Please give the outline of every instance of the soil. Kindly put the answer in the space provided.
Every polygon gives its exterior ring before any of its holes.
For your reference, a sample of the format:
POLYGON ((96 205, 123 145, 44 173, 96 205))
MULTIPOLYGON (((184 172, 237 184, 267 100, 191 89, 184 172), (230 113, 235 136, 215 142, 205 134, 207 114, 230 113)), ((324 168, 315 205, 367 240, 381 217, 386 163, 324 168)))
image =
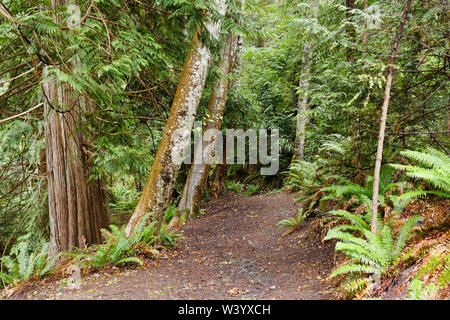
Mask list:
POLYGON ((147 259, 144 267, 114 268, 96 273, 91 273, 82 279, 82 287, 78 290, 68 289, 63 281, 55 279, 31 283, 14 294, 10 299, 100 299, 108 300, 125 299, 222 299, 281 299, 292 300, 300 299, 315 300, 332 298, 332 293, 325 280, 334 265, 333 243, 322 243, 318 234, 314 232, 311 223, 313 219, 305 221, 301 227, 287 236, 282 237, 284 230, 275 225, 278 221, 296 216, 297 208, 294 195, 285 193, 250 196, 243 196, 228 192, 217 200, 208 202, 204 206, 206 214, 199 219, 189 221, 183 228, 175 231, 184 235, 179 247, 164 252, 161 258, 155 260, 147 259))

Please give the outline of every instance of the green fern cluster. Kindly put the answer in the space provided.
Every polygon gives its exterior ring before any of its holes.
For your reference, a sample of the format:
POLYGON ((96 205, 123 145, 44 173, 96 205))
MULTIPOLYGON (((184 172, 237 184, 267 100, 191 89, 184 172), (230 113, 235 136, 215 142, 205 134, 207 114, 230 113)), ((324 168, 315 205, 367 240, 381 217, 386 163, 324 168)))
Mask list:
POLYGON ((301 191, 301 193, 295 201, 301 203, 304 209, 304 214, 307 215, 313 210, 320 200, 320 194, 323 181, 322 176, 315 176, 319 166, 314 162, 310 163, 305 161, 300 162, 298 161, 294 161, 289 168, 287 180, 285 186, 287 188, 294 191, 301 191))
POLYGON ((113 212, 122 213, 127 212, 131 212, 135 208, 137 203, 139 199, 139 194, 134 188, 130 187, 131 182, 130 185, 118 183, 110 187, 109 192, 109 207, 113 212))
POLYGON ((407 298, 409 300, 431 300, 438 290, 440 288, 434 284, 430 284, 424 287, 424 282, 420 280, 414 279, 411 283, 408 289, 408 293, 407 298))
POLYGON ((147 214, 140 222, 135 231, 129 238, 124 231, 125 226, 119 227, 112 225, 110 227, 111 231, 101 229, 106 239, 104 243, 96 246, 94 253, 76 253, 74 258, 80 261, 82 266, 87 265, 100 268, 108 264, 119 265, 119 264, 132 263, 143 265, 143 261, 135 256, 140 254, 143 248, 151 245, 159 238, 164 246, 176 246, 177 240, 181 236, 172 232, 168 232, 167 225, 163 224, 158 237, 156 234, 155 222, 147 223, 152 214, 147 214))
POLYGON ((429 300, 433 298, 439 290, 444 288, 448 288, 450 281, 450 254, 440 256, 432 256, 426 265, 422 267, 411 282, 408 289, 408 299, 413 300, 429 300), (437 279, 436 283, 432 283, 424 287, 424 282, 420 280, 425 274, 431 274, 437 271, 440 275, 437 279))
POLYGON ((295 217, 279 221, 276 225, 287 228, 295 229, 299 227, 303 221, 307 218, 307 215, 303 213, 303 209, 301 207, 298 211, 297 216, 295 217))
POLYGON ((227 190, 232 191, 239 194, 242 193, 242 192, 244 188, 243 184, 242 184, 239 182, 232 181, 228 180, 225 181, 226 188, 227 190))
POLYGON ((135 263, 143 266, 142 260, 134 256, 139 253, 138 245, 142 243, 149 245, 153 243, 157 238, 155 234, 156 230, 154 223, 146 224, 151 214, 142 219, 135 232, 128 238, 124 230, 124 226, 120 228, 114 225, 110 225, 111 231, 101 229, 105 237, 105 243, 98 245, 95 252, 91 253, 78 253, 75 255, 75 259, 79 260, 82 266, 87 265, 95 267, 102 267, 108 264, 113 264, 115 265, 127 263, 135 263))
MULTIPOLYGON (((338 183, 333 185, 324 187, 321 190, 329 194, 321 199, 324 200, 347 200, 353 197, 361 204, 367 205, 370 208, 372 204, 373 186, 373 176, 368 176, 364 186, 356 184, 351 181, 340 176, 335 175, 330 177, 335 179, 338 183)), ((387 166, 383 166, 380 174, 379 197, 379 205, 385 206, 390 198, 387 194, 393 189, 403 186, 403 183, 394 183, 395 170, 391 167, 387 166)))
POLYGON ((420 179, 429 183, 438 189, 442 190, 442 193, 434 192, 436 194, 446 197, 450 197, 450 157, 444 153, 434 149, 430 148, 421 152, 408 150, 401 152, 402 155, 419 164, 419 166, 394 164, 391 166, 399 170, 405 171, 406 175, 415 179, 420 179))
POLYGON ((302 187, 309 186, 313 184, 315 179, 314 178, 314 173, 318 166, 314 163, 310 163, 305 161, 299 162, 301 161, 295 161, 289 166, 288 176, 286 184, 286 187, 292 190, 297 191, 302 189, 302 187))
POLYGON ((251 184, 247 184, 245 187, 245 191, 242 193, 247 196, 251 196, 257 194, 259 194, 264 186, 263 184, 257 184, 259 185, 251 184))
MULTIPOLYGON (((168 225, 164 223, 161 227, 159 238, 161 242, 161 244, 165 246, 172 247, 176 246, 178 244, 177 241, 178 239, 182 238, 182 235, 174 233, 175 232, 169 231, 168 230, 168 225)), ((204 214, 205 212, 200 211, 199 214, 204 214)))
POLYGON ((329 212, 338 218, 350 221, 350 225, 343 224, 329 230, 324 240, 339 239, 334 250, 341 251, 352 260, 334 271, 330 276, 332 278, 342 274, 353 273, 375 274, 381 275, 387 272, 388 268, 397 261, 403 249, 412 229, 416 224, 420 216, 416 216, 408 220, 401 229, 395 241, 392 230, 388 224, 380 225, 379 230, 381 231, 376 235, 372 234, 370 230, 370 224, 366 220, 370 216, 364 217, 358 216, 343 210, 329 212), (354 232, 359 232, 360 236, 354 235, 354 232))
POLYGON ((170 223, 170 222, 176 213, 177 209, 177 207, 173 204, 169 204, 169 205, 166 210, 163 218, 166 223, 170 223))
POLYGON ((29 244, 26 240, 15 245, 11 250, 10 255, 4 256, 0 259, 2 270, 5 266, 8 272, 0 272, 0 287, 5 286, 5 287, 18 281, 27 280, 33 277, 37 276, 41 277, 45 275, 50 271, 53 264, 59 257, 59 255, 54 258, 50 261, 47 261, 49 247, 49 243, 42 244, 41 246, 30 252, 29 244))

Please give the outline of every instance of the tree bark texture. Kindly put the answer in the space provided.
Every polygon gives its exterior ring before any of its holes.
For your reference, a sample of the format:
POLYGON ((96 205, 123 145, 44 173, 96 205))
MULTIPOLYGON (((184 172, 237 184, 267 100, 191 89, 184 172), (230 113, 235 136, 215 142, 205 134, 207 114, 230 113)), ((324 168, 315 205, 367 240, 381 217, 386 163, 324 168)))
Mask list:
MULTIPOLYGON (((51 77, 42 84, 44 100, 46 160, 46 166, 48 185, 48 204, 50 227, 50 243, 49 258, 53 257, 60 252, 84 247, 89 244, 101 242, 100 228, 106 228, 109 224, 109 220, 107 194, 101 181, 97 180, 88 184, 88 171, 90 159, 87 150, 90 143, 81 130, 81 115, 85 112, 90 112, 93 108, 93 102, 88 98, 76 94, 70 84, 59 84, 55 78, 51 77)), ((53 8, 60 6, 67 6, 71 4, 69 0, 53 0, 51 4, 53 8)), ((53 17, 56 21, 60 22, 58 17, 53 17)), ((43 72, 47 74, 47 69, 43 72)))
POLYGON ((304 50, 304 54, 302 60, 303 70, 300 77, 299 84, 298 102, 297 123, 296 133, 295 154, 295 159, 299 161, 303 161, 304 157, 305 139, 306 131, 306 127, 308 119, 307 115, 308 107, 308 98, 307 93, 309 86, 309 78, 311 71, 311 67, 310 63, 312 56, 312 48, 307 44, 304 50))
MULTIPOLYGON (((191 132, 207 76, 211 57, 210 49, 199 40, 199 29, 194 36, 180 79, 171 109, 154 162, 139 202, 125 230, 128 235, 132 233, 143 217, 149 213, 153 213, 153 220, 157 222, 156 229, 160 228, 165 210, 173 190, 175 180, 181 164, 173 159, 173 151, 185 149, 190 140, 177 136, 176 132, 191 132)), ((221 26, 220 22, 210 22, 205 24, 213 38, 218 39, 221 26)), ((215 2, 221 14, 225 14, 227 7, 226 0, 216 0, 215 2)))
POLYGON ((51 233, 50 240, 51 244, 49 256, 53 256, 62 251, 70 250, 75 247, 81 248, 88 244, 101 242, 100 229, 108 226, 109 222, 107 197, 106 192, 102 185, 101 181, 94 181, 87 185, 89 156, 85 151, 88 144, 83 134, 80 130, 80 113, 85 111, 80 106, 90 102, 83 98, 78 98, 79 101, 74 100, 73 89, 67 84, 58 85, 54 79, 43 84, 45 97, 44 110, 46 116, 45 121, 46 162, 47 170, 49 216, 51 233), (71 108, 70 111, 60 112, 53 110, 63 105, 71 108))
MULTIPOLYGON (((178 205, 178 213, 179 223, 175 221, 178 225, 183 224, 185 220, 198 213, 202 196, 204 190, 211 164, 204 161, 206 157, 212 159, 215 155, 213 146, 217 141, 217 135, 204 136, 202 145, 197 145, 194 151, 195 157, 190 169, 186 183, 184 187, 182 195, 178 205)), ((208 105, 208 115, 203 131, 211 129, 220 130, 222 124, 229 86, 230 82, 228 76, 231 74, 233 61, 233 53, 236 49, 236 40, 230 32, 227 38, 225 47, 221 57, 220 70, 223 75, 213 85, 208 105)))

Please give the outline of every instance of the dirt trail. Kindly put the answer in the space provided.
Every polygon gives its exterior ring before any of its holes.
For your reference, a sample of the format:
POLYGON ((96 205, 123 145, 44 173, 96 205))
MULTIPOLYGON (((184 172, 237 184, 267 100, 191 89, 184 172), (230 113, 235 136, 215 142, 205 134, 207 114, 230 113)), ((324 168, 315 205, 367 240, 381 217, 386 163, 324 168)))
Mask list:
POLYGON ((296 206, 293 195, 284 193, 246 197, 227 192, 222 198, 205 204, 206 215, 199 219, 190 221, 180 232, 184 235, 179 248, 169 253, 166 258, 155 260, 148 260, 145 267, 92 274, 84 278, 81 290, 69 290, 59 281, 31 285, 24 293, 15 297, 22 299, 330 299, 331 295, 324 280, 333 266, 333 244, 322 244, 317 236, 311 235, 308 221, 302 228, 286 237, 281 238, 282 231, 274 225, 280 220, 296 216, 296 206))

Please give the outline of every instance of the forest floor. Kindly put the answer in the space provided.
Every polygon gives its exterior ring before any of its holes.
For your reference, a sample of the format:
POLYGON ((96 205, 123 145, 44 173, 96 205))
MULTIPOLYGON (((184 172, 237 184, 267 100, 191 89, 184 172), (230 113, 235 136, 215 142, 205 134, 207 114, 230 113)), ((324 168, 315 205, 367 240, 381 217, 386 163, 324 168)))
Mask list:
POLYGON ((144 267, 115 268, 90 273, 83 277, 81 290, 68 289, 61 279, 48 279, 23 286, 10 299, 195 299, 332 299, 332 293, 325 279, 334 265, 334 243, 322 243, 318 234, 312 230, 311 220, 307 220, 298 230, 282 238, 283 231, 275 225, 278 221, 296 216, 297 207, 294 194, 282 193, 251 196, 243 196, 228 192, 218 199, 205 203, 204 207, 206 212, 200 219, 191 220, 181 229, 175 231, 184 235, 178 248, 162 251, 162 257, 156 260, 146 259, 144 267))

